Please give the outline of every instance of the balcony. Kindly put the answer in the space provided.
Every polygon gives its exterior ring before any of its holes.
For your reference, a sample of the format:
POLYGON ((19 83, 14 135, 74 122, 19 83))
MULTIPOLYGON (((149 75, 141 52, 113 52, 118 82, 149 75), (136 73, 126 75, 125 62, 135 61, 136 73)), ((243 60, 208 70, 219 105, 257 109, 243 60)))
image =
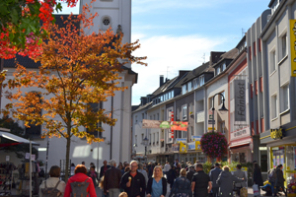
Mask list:
POLYGON ((196 119, 197 123, 204 122, 205 120, 205 112, 203 111, 199 111, 201 112, 197 112, 196 119))

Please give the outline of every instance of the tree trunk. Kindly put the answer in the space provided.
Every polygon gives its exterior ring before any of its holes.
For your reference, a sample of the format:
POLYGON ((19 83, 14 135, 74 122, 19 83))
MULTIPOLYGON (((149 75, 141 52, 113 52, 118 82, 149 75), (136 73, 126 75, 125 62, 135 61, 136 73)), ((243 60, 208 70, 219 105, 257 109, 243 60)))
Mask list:
POLYGON ((65 139, 67 140, 66 147, 66 159, 65 174, 65 182, 69 181, 68 180, 69 172, 69 165, 70 167, 69 160, 70 148, 71 138, 69 137, 65 139))

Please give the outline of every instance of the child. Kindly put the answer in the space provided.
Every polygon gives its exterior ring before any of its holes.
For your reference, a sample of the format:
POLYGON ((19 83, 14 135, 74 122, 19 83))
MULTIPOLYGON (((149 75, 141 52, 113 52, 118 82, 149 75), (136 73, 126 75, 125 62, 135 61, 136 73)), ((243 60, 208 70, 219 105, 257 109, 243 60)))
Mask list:
POLYGON ((118 197, 128 197, 128 196, 126 192, 121 192, 118 197))

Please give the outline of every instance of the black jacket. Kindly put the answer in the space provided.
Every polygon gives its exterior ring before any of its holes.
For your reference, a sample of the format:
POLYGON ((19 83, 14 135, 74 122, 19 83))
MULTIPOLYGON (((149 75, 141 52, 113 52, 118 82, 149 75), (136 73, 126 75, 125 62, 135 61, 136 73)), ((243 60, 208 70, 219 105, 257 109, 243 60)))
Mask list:
POLYGON ((168 172, 167 176, 168 182, 170 185, 173 185, 174 181, 177 176, 176 177, 176 173, 174 169, 170 169, 168 172))
POLYGON ((145 177, 139 172, 138 171, 134 178, 130 174, 130 171, 127 171, 122 177, 120 182, 120 186, 128 195, 128 197, 134 197, 138 196, 145 197, 146 188, 146 184, 145 177), (129 181, 128 178, 131 177, 132 177, 131 186, 132 187, 126 187, 127 182, 129 181))
POLYGON ((121 175, 121 170, 112 166, 105 172, 104 181, 104 192, 106 193, 107 190, 114 188, 120 188, 120 182, 122 174, 121 175))
MULTIPOLYGON (((163 191, 162 195, 166 196, 167 190, 167 182, 166 178, 162 177, 162 191, 163 191)), ((149 178, 146 191, 147 194, 151 194, 152 192, 152 188, 153 190, 152 186, 153 180, 155 178, 149 178)))
POLYGON ((263 180, 260 168, 255 168, 253 174, 253 179, 254 183, 258 185, 259 187, 262 186, 263 186, 263 180))
POLYGON ((285 180, 283 176, 283 172, 280 168, 276 168, 276 172, 275 170, 276 175, 276 179, 275 186, 281 187, 285 186, 284 185, 285 180))
POLYGON ((191 183, 192 179, 193 175, 194 175, 195 171, 193 171, 189 170, 187 173, 186 177, 191 183))
MULTIPOLYGON (((105 173, 104 170, 104 166, 102 166, 100 170, 100 178, 105 175, 103 174, 105 173)), ((109 167, 111 166, 107 165, 107 169, 111 168, 109 167)))

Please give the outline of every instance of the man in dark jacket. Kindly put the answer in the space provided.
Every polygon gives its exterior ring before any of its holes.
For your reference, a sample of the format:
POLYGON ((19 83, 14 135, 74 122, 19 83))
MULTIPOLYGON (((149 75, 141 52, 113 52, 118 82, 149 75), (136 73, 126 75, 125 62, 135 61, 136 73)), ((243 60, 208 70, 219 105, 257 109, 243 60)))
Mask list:
POLYGON ((131 161, 130 166, 130 171, 126 172, 122 177, 120 182, 120 186, 128 195, 128 197, 145 197, 146 187, 145 177, 139 172, 137 171, 138 167, 138 162, 136 161, 131 161))
POLYGON ((220 168, 220 164, 218 163, 216 163, 215 166, 215 168, 210 171, 209 176, 212 183, 212 187, 213 197, 217 197, 218 196, 219 186, 217 183, 217 180, 219 176, 222 171, 220 168))
POLYGON ((192 165, 193 166, 189 166, 189 170, 186 175, 186 177, 191 183, 192 179, 192 178, 195 173, 194 166, 192 165))
POLYGON ((105 172, 104 181, 104 194, 106 195, 108 191, 109 193, 109 197, 118 197, 120 193, 120 182, 122 174, 120 169, 116 168, 116 162, 113 160, 110 161, 110 165, 111 167, 105 172))
POLYGON ((284 178, 282 168, 283 170, 283 165, 281 164, 279 165, 278 165, 275 171, 276 175, 276 179, 275 183, 276 189, 275 193, 276 195, 279 190, 280 192, 280 189, 284 189, 284 184, 285 180, 284 178))
POLYGON ((203 170, 203 165, 201 164, 195 164, 195 170, 198 172, 193 175, 191 186, 192 192, 194 192, 194 197, 207 197, 210 192, 212 188, 212 183, 208 174, 206 174, 203 170))
POLYGON ((173 164, 172 167, 168 172, 167 177, 168 183, 170 184, 170 188, 171 190, 175 179, 176 178, 177 178, 175 170, 175 166, 173 164))
POLYGON ((107 162, 105 159, 103 163, 104 165, 101 167, 100 172, 100 179, 103 175, 104 176, 105 173, 110 166, 106 164, 108 163, 107 162))

